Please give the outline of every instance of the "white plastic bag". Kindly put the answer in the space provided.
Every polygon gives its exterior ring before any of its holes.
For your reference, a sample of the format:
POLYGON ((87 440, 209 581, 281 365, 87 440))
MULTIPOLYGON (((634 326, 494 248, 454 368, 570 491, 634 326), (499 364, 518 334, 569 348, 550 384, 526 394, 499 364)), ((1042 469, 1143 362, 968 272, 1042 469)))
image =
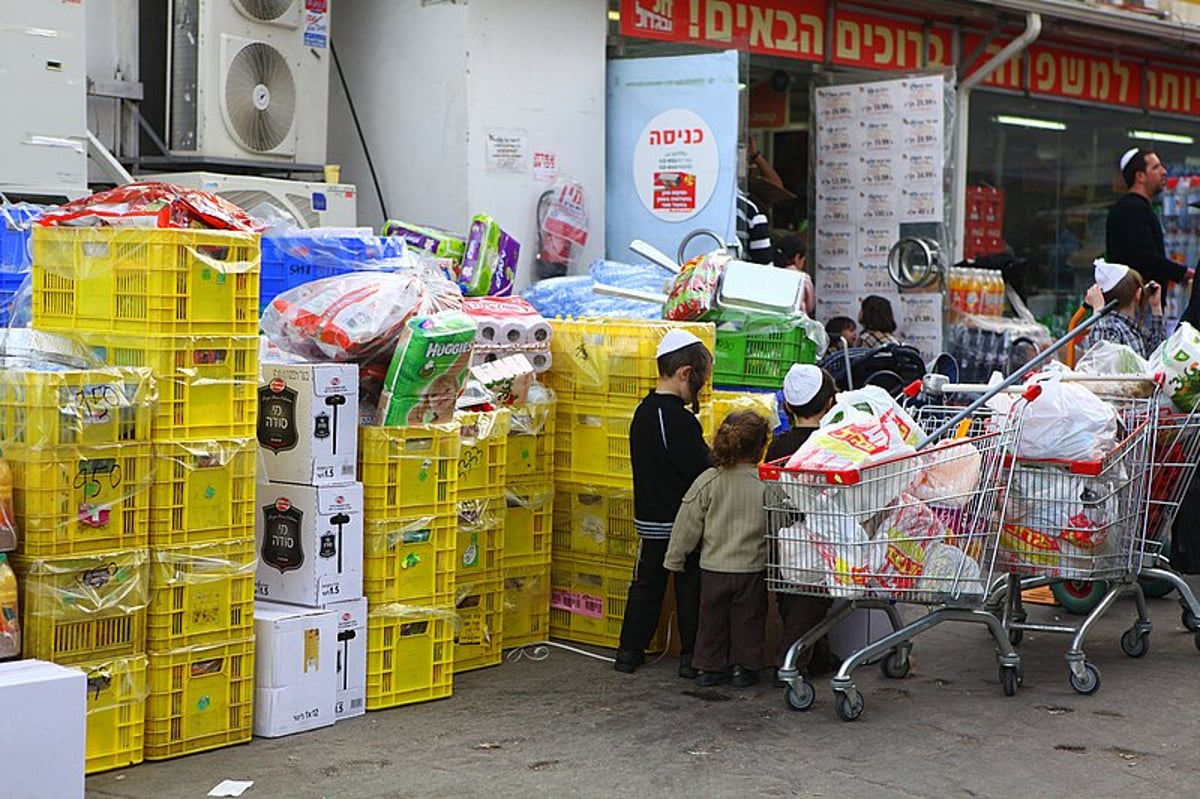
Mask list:
POLYGON ((1078 373, 1090 375, 1136 375, 1149 374, 1152 370, 1149 362, 1128 346, 1108 341, 1100 341, 1084 353, 1074 367, 1078 373))
POLYGON ((834 404, 819 423, 822 428, 845 421, 872 417, 883 420, 893 419, 905 442, 914 445, 924 437, 924 432, 910 414, 905 410, 883 389, 877 386, 868 386, 863 388, 839 393, 835 396, 834 404))
POLYGON ((1088 460, 1101 457, 1115 447, 1117 432, 1117 417, 1114 409, 1082 385, 1063 381, 1055 377, 1040 382, 1042 389, 1041 395, 1024 409, 1024 427, 1016 446, 1017 457, 1033 459, 1088 460))
POLYGON ((1200 332, 1187 322, 1180 322, 1174 333, 1150 356, 1150 363, 1156 369, 1161 369, 1166 375, 1166 391, 1175 407, 1182 412, 1189 412, 1200 403, 1200 332))

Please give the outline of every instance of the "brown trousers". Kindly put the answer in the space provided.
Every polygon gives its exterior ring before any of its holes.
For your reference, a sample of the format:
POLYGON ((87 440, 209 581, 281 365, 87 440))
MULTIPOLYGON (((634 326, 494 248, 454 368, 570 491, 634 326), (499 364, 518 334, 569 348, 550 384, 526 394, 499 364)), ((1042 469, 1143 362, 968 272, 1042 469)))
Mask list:
MULTIPOLYGON (((775 662, 777 668, 782 666, 787 650, 806 633, 824 619, 833 602, 829 598, 782 593, 775 593, 776 602, 782 624, 782 630, 775 662)), ((813 645, 801 652, 796 665, 798 669, 806 669, 818 652, 827 659, 830 654, 829 636, 824 636, 813 645)))
POLYGON ((765 571, 745 574, 716 572, 701 569, 701 578, 699 623, 692 663, 694 667, 703 671, 725 671, 736 665, 756 672, 763 667, 763 651, 767 604, 765 571))

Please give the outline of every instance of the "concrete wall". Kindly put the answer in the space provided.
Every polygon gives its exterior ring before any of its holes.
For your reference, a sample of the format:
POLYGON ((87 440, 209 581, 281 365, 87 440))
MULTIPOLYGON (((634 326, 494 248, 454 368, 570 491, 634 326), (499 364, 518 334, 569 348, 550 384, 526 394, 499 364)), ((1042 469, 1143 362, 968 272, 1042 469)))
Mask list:
MULTIPOLYGON (((519 285, 529 282, 536 245, 535 208, 538 197, 549 186, 531 175, 488 171, 485 134, 492 128, 524 130, 529 151, 554 153, 560 169, 583 183, 589 203, 591 233, 581 265, 603 254, 604 139, 606 3, 602 0, 480 0, 466 4, 447 2, 425 5, 419 0, 341 0, 333 8, 333 36, 391 217, 465 231, 471 213, 489 213, 522 243, 519 285)), ((383 217, 336 72, 331 79, 329 161, 342 164, 342 178, 359 186, 359 223, 377 226, 383 217)))

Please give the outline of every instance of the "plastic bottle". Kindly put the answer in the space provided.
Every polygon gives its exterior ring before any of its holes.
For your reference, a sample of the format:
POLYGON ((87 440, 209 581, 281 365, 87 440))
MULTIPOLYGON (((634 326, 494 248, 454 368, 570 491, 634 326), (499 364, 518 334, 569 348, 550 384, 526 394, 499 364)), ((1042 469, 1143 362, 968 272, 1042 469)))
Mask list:
POLYGON ((982 295, 983 285, 979 270, 972 269, 967 270, 965 308, 966 312, 972 314, 979 314, 982 309, 982 295))
POLYGON ((18 601, 18 587, 16 575, 9 564, 5 553, 0 553, 0 660, 19 657, 21 650, 20 619, 18 601))
POLYGON ((14 550, 18 546, 13 496, 13 475, 10 467, 5 459, 0 458, 0 552, 14 550))

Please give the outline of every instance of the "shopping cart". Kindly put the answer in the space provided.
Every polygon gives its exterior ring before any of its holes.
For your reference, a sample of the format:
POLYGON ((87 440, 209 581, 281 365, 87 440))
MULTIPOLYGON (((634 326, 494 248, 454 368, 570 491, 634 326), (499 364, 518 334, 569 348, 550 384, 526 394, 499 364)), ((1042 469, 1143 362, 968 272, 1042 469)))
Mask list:
MULTIPOLYGON (((860 717, 865 701, 849 676, 855 667, 878 659, 886 676, 899 679, 907 674, 913 637, 948 620, 986 625, 996 643, 1000 680, 1005 694, 1012 696, 1021 682, 1020 659, 998 617, 983 608, 995 565, 1000 502, 1011 478, 1011 460, 1005 457, 1020 433, 1021 409, 998 415, 985 408, 940 408, 925 406, 915 418, 924 429, 938 428, 913 453, 890 458, 860 469, 834 471, 791 469, 778 462, 760 466, 760 478, 767 483, 768 541, 768 590, 848 600, 789 648, 777 677, 786 683, 784 701, 793 710, 807 710, 815 700, 815 689, 796 667, 799 656, 855 609, 876 608, 886 611, 894 631, 847 657, 831 681, 838 716, 847 721, 860 717), (929 610, 911 623, 904 624, 894 603, 924 606, 929 610)), ((869 449, 871 441, 845 442, 869 449)))

